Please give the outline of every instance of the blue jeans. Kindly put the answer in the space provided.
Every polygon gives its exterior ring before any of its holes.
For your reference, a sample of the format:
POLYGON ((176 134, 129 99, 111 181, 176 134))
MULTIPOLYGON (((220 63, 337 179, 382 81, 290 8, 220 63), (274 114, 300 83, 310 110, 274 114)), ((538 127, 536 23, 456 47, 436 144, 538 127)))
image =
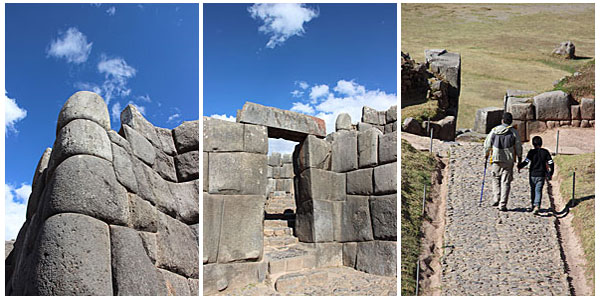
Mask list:
POLYGON ((533 206, 540 206, 542 194, 542 190, 544 185, 545 179, 545 177, 531 177, 530 175, 529 179, 531 198, 531 199, 533 206))

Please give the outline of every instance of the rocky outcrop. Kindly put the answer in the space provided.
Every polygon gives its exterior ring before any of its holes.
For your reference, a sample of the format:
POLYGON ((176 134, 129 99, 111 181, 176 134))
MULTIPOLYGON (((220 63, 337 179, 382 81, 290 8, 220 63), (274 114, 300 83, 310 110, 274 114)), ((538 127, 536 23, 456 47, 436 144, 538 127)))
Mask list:
POLYGON ((14 247, 6 259, 5 295, 184 295, 197 294, 199 273, 198 258, 199 189, 198 168, 198 122, 186 122, 173 131, 155 127, 142 116, 134 106, 128 106, 121 115, 122 128, 118 133, 111 130, 108 110, 103 99, 93 92, 78 92, 68 99, 58 116, 57 135, 53 148, 45 151, 34 174, 32 193, 28 202, 27 218, 17 237, 14 247))
POLYGON ((574 59, 576 58, 575 53, 575 45, 570 41, 566 41, 561 43, 558 47, 553 50, 552 54, 558 56, 562 57, 566 59, 574 59))

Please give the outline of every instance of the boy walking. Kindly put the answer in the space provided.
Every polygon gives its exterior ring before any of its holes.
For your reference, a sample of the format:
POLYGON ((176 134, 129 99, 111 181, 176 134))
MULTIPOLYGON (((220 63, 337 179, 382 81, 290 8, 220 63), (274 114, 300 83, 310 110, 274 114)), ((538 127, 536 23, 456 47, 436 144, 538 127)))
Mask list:
POLYGON ((542 138, 538 136, 532 137, 532 145, 535 147, 529 151, 525 160, 517 165, 519 171, 528 164, 530 164, 529 173, 529 179, 531 195, 532 207, 530 210, 535 214, 539 213, 542 194, 542 190, 544 185, 545 179, 551 180, 554 170, 554 166, 552 158, 548 150, 542 148, 542 138))

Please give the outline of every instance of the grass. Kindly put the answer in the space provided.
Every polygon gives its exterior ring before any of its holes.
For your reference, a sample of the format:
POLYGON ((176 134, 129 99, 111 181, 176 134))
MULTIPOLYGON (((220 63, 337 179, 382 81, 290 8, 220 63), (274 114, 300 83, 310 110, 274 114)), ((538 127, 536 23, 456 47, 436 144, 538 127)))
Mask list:
POLYGON ((436 165, 436 161, 427 153, 420 152, 414 148, 405 140, 401 140, 401 158, 402 162, 401 177, 401 256, 402 260, 401 265, 401 295, 407 296, 414 295, 416 284, 415 280, 416 274, 416 264, 420 251, 420 232, 422 221, 422 207, 423 187, 426 183, 429 187, 431 183, 431 177, 436 165))
POLYGON ((594 230, 595 224, 594 216, 595 210, 595 167, 594 163, 595 153, 590 154, 574 155, 559 155, 555 157, 555 161, 558 166, 560 171, 558 175, 562 181, 560 188, 561 196, 566 200, 570 200, 572 196, 572 172, 576 171, 575 200, 592 196, 591 199, 585 199, 576 205, 571 212, 573 215, 572 225, 582 244, 586 261, 585 268, 586 278, 591 288, 594 289, 595 277, 595 234, 594 230))
POLYGON ((576 55, 582 57, 594 57, 594 19, 594 4, 470 4, 402 3, 401 8, 401 51, 410 53, 412 58, 419 62, 424 61, 424 49, 444 48, 452 52, 459 52, 462 58, 461 93, 457 124, 457 128, 472 128, 477 109, 490 106, 502 107, 503 96, 507 89, 532 90, 538 92, 554 90, 553 82, 563 77, 571 74, 592 59, 565 60, 551 55, 552 50, 564 41, 570 40, 576 45, 576 55))
POLYGON ((560 81, 556 86, 555 84, 554 90, 561 90, 567 93, 571 93, 576 100, 580 100, 582 98, 595 98, 595 60, 593 60, 580 67, 577 71, 581 73, 579 76, 569 76, 560 81))
POLYGON ((438 108, 437 100, 432 100, 424 103, 407 107, 401 110, 402 121, 407 118, 410 117, 414 118, 420 122, 420 123, 429 119, 427 118, 431 118, 431 120, 436 120, 442 114, 442 110, 438 108))

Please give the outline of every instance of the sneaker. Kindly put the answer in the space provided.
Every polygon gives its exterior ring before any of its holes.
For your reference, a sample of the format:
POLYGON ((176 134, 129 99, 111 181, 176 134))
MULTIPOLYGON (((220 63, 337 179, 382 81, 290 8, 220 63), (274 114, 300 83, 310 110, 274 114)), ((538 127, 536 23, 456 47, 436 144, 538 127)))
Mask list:
POLYGON ((539 206, 534 206, 533 213, 535 215, 537 215, 540 211, 540 206, 538 205, 539 206))
POLYGON ((507 209, 506 207, 501 207, 499 210, 504 212, 508 210, 507 209))
POLYGON ((499 205, 499 201, 497 201, 493 203, 492 206, 493 207, 497 207, 499 205))

